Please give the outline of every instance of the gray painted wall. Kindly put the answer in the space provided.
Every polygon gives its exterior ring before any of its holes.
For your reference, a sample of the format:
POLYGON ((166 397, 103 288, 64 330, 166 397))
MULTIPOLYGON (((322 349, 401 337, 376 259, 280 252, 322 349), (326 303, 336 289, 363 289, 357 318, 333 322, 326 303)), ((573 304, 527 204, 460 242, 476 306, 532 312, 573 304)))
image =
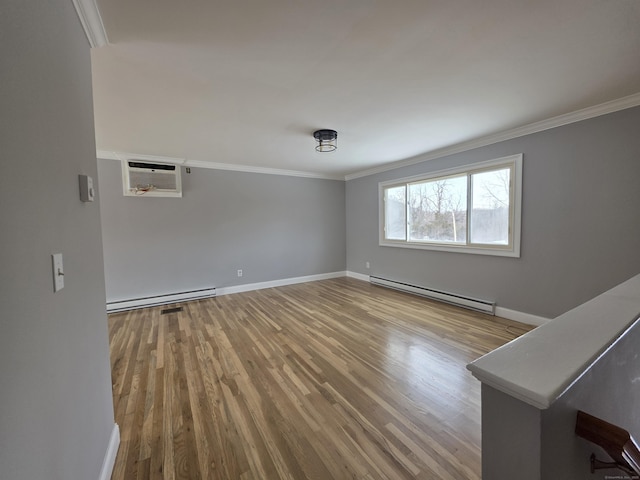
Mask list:
POLYGON ((213 287, 217 288, 340 271, 344 271, 346 265, 345 240, 345 182, 338 181, 193 168, 191 174, 182 173, 184 198, 123 197, 120 162, 110 160, 98 160, 102 215, 107 301, 115 301, 213 287), (237 278, 237 269, 243 269, 243 278, 237 278))
POLYGON ((640 134, 640 108, 633 108, 419 164, 348 181, 346 188, 347 250, 347 270, 405 281, 428 287, 496 301, 498 306, 552 319, 640 272, 640 225, 638 209, 640 202, 640 134), (521 258, 508 258, 378 246, 378 182, 502 157, 518 153, 524 153, 522 229, 521 258), (371 262, 370 271, 364 267, 367 261, 371 262))
POLYGON ((98 203, 84 205, 79 201, 78 174, 97 175, 92 104, 90 50, 72 3, 67 0, 6 0, 0 8, 0 155, 2 170, 0 177, 0 263, 0 328, 0 477, 12 480, 90 480, 98 477, 114 425, 104 288, 103 261, 98 203), (64 254, 65 289, 53 294, 51 254, 57 252, 64 254))
MULTIPOLYGON (((481 392, 482 414, 482 478, 493 480, 541 480, 541 411, 534 407, 483 383, 481 392)), ((560 478, 564 480, 562 476, 548 478, 560 478)))

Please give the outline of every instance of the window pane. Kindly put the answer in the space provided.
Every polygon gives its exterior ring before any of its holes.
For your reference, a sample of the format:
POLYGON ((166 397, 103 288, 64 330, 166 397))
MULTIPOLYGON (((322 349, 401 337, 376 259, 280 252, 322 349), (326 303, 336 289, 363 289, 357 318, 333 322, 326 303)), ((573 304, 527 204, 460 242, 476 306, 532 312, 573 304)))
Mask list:
POLYGON ((410 241, 448 243, 466 243, 466 235, 467 179, 466 175, 457 177, 422 182, 409 185, 409 231, 410 241))
POLYGON ((406 189, 404 185, 403 186, 393 187, 385 189, 385 238, 392 240, 406 240, 406 189))
POLYGON ((511 168, 506 168, 498 170, 473 174, 471 178, 472 198, 472 209, 470 227, 471 243, 509 245, 510 180, 511 168))

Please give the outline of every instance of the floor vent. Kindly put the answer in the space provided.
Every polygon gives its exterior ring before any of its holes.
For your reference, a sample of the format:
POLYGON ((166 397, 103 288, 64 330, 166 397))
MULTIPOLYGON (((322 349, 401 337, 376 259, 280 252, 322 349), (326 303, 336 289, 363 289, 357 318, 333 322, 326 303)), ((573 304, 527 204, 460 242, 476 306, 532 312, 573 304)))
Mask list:
POLYGON ((463 296, 419 286, 378 277, 370 276, 370 282, 373 284, 390 288, 415 294, 452 304, 457 306, 490 314, 495 316, 495 302, 463 296))
POLYGON ((162 309, 160 313, 162 314, 160 315, 165 315, 167 314, 181 312, 183 311, 183 307, 173 307, 175 308, 162 309))
POLYGON ((107 303, 107 313, 111 313, 148 307, 163 305, 212 297, 216 296, 216 288, 203 289, 162 295, 125 300, 107 303))

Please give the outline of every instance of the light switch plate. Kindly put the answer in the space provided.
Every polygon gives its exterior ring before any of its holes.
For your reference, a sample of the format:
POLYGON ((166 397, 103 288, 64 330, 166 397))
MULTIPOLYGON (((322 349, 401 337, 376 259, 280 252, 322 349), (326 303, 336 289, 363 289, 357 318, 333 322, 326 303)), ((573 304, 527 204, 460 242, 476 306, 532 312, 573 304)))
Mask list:
POLYGON ((54 279, 54 292, 57 292, 63 288, 64 288, 64 273, 63 260, 62 253, 52 254, 53 281, 54 279))

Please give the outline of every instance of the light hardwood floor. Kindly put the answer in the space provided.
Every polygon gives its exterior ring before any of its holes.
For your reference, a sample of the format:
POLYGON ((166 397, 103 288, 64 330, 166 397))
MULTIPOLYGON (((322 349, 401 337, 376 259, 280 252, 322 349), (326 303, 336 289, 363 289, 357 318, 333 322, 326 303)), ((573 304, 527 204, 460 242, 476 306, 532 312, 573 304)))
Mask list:
POLYGON ((121 442, 112 479, 294 479, 480 479, 480 385, 465 368, 466 363, 530 330, 529 326, 464 310, 347 278, 342 278, 225 296, 181 304, 182 312, 161 314, 161 310, 177 306, 163 306, 110 315, 109 324, 115 416, 121 430, 121 442))

